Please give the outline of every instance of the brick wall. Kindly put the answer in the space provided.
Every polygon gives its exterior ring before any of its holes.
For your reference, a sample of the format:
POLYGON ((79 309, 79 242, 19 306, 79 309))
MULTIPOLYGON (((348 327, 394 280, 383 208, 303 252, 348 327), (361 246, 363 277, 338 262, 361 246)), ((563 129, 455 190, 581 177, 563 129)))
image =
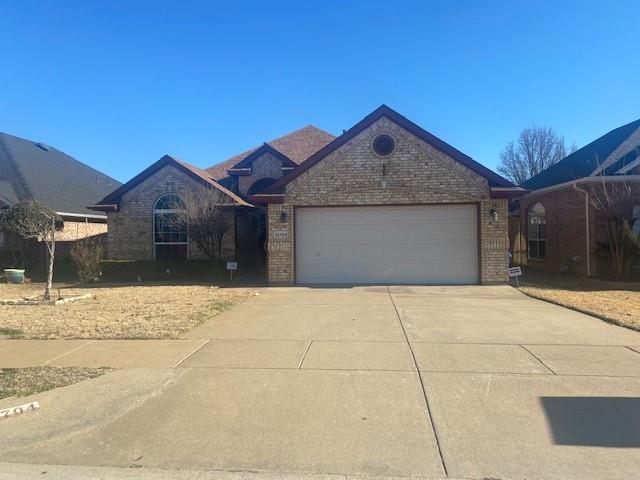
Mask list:
MULTIPOLYGON (((585 199, 582 193, 572 188, 530 196, 520 201, 520 216, 513 219, 510 236, 516 263, 537 269, 552 272, 558 272, 565 269, 573 273, 587 274, 587 255, 591 255, 591 275, 598 275, 598 265, 596 252, 599 242, 606 241, 604 229, 602 221, 597 219, 599 213, 592 205, 589 210, 589 253, 587 249, 585 211, 585 199), (527 249, 527 215, 529 208, 538 202, 544 206, 546 219, 546 257, 541 260, 528 258, 527 249)), ((632 201, 626 208, 631 216, 632 201)), ((640 191, 635 195, 640 203, 640 191)))
POLYGON ((294 222, 295 222, 293 205, 289 204, 269 204, 268 209, 267 225, 268 233, 268 256, 267 261, 268 279, 270 283, 277 284, 281 283, 285 284, 294 282, 294 266, 295 262, 294 239, 294 222), (288 221, 283 222, 281 216, 284 211, 288 221), (288 238, 282 238, 283 235, 288 238))
POLYGON ((267 152, 253 161, 251 168, 251 175, 238 177, 238 189, 241 194, 246 195, 249 188, 257 181, 264 178, 272 178, 276 179, 282 176, 282 161, 269 152, 267 152))
POLYGON ((505 281, 507 277, 509 239, 508 236, 508 201, 505 199, 483 199, 480 204, 479 215, 480 220, 481 266, 481 283, 496 283, 505 281), (497 212, 497 220, 492 218, 488 213, 494 207, 497 212))
MULTIPOLYGON (((128 191, 123 197, 118 212, 108 212, 108 221, 107 250, 109 259, 130 260, 150 260, 154 259, 153 242, 153 208, 156 201, 160 196, 169 193, 179 194, 187 190, 206 193, 206 187, 174 166, 168 165, 128 191)), ((235 249, 234 228, 225 237, 223 244, 223 257, 233 259, 235 249)), ((189 258, 194 259, 201 259, 205 258, 194 242, 190 241, 188 246, 189 258)), ((230 203, 230 199, 220 192, 220 203, 230 203)))
MULTIPOLYGON (((558 272, 565 269, 574 273, 587 274, 587 255, 591 256, 591 274, 596 275, 604 272, 608 267, 601 262, 603 257, 601 245, 607 242, 606 221, 600 211, 591 204, 589 211, 589 252, 587 253, 585 210, 585 195, 571 187, 561 190, 540 194, 534 194, 520 201, 520 216, 511 220, 510 233, 511 246, 514 251, 516 263, 537 269, 553 272, 558 272), (541 260, 527 258, 527 213, 529 208, 538 201, 545 207, 546 219, 546 258, 541 260)), ((631 184, 629 197, 619 205, 619 212, 627 218, 631 217, 634 205, 640 206, 640 186, 631 184)), ((588 189, 601 188, 597 186, 588 189)))
POLYGON ((293 283, 295 277, 294 206, 377 205, 459 203, 480 203, 480 232, 481 280, 485 283, 506 281, 506 252, 508 245, 507 200, 490 198, 487 180, 416 137, 384 117, 375 123, 288 184, 284 204, 270 204, 268 208, 269 248, 268 264, 269 282, 274 283, 293 283), (373 138, 382 133, 389 134, 394 138, 396 145, 392 155, 380 157, 372 149, 373 138), (488 210, 494 205, 498 211, 498 221, 490 220, 488 210), (287 223, 280 222, 283 210, 287 215, 287 223))
POLYGON ((65 220, 63 229, 56 233, 56 241, 73 241, 93 236, 100 235, 107 233, 107 223, 98 223, 79 221, 73 221, 65 220))
MULTIPOLYGON (((585 200, 584 195, 574 189, 565 189, 538 195, 534 195, 520 201, 520 216, 517 220, 520 226, 520 237, 512 240, 514 250, 519 254, 518 262, 531 268, 554 272, 558 272, 565 268, 574 273, 586 273, 586 245, 585 200), (542 259, 528 259, 527 226, 529 208, 539 202, 545 207, 546 233, 546 257, 542 259)), ((593 255, 594 238, 592 235, 591 247, 591 255, 593 255)))

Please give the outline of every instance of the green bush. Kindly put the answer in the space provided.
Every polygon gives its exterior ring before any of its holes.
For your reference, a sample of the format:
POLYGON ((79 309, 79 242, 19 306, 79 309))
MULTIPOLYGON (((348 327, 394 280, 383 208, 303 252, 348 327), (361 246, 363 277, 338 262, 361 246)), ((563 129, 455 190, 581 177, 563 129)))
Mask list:
POLYGON ((102 260, 101 265, 101 280, 109 282, 165 281, 182 280, 207 281, 220 282, 228 277, 223 263, 213 264, 209 261, 191 260, 167 260, 145 261, 113 260, 102 260))

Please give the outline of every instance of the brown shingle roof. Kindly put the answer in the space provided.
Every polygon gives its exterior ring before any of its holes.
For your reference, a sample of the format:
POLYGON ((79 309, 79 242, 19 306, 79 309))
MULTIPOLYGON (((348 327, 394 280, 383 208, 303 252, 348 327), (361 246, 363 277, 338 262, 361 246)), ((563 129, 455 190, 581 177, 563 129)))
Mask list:
POLYGON ((253 206, 247 202, 243 199, 214 180, 210 174, 205 170, 199 168, 179 159, 172 157, 179 164, 199 177, 205 182, 209 185, 213 187, 230 197, 233 201, 235 203, 242 206, 253 206))
MULTIPOLYGON (((309 125, 267 143, 297 164, 304 162, 310 156, 333 140, 335 137, 329 133, 318 128, 312 125, 309 125)), ((258 146, 228 159, 207 169, 207 171, 214 179, 219 180, 228 176, 227 170, 231 168, 240 162, 246 157, 260 147, 258 146)))

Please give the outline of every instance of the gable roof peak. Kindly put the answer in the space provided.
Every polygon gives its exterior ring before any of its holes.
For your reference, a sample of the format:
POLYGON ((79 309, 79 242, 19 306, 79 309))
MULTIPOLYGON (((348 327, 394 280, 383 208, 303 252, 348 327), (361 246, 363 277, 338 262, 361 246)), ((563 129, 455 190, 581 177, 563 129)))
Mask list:
POLYGON ((235 169, 249 168, 256 159, 267 153, 268 153, 277 158, 282 162, 283 167, 295 167, 298 165, 288 157, 268 143, 266 141, 263 145, 254 150, 239 162, 228 169, 228 172, 235 169))
MULTIPOLYGON (((297 165, 303 162, 310 156, 335 138, 335 136, 313 125, 309 124, 280 137, 263 143, 262 145, 266 144, 273 148, 297 165)), ((228 176, 227 171, 235 166, 262 146, 258 146, 257 146, 210 167, 206 169, 214 179, 220 180, 228 176)))
POLYGON ((235 205, 252 207, 253 206, 237 195, 215 181, 208 172, 166 153, 157 161, 127 182, 106 196, 96 204, 89 207, 91 210, 106 211, 117 210, 124 194, 163 168, 168 165, 173 165, 191 177, 207 186, 218 190, 229 197, 235 205))
POLYGON ((280 178, 263 192, 266 195, 280 193, 286 184, 294 179, 366 129, 384 116, 418 138, 434 147, 473 171, 487 179, 490 187, 502 187, 511 188, 515 186, 509 181, 437 137, 386 105, 382 104, 349 129, 312 155, 297 168, 280 178))

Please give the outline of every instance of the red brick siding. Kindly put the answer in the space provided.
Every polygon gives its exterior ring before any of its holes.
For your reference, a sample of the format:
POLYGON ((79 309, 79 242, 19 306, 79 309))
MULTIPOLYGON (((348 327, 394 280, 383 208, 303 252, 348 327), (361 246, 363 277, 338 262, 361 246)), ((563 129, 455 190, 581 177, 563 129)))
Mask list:
MULTIPOLYGON (((572 188, 533 196, 520 201, 520 217, 512 220, 520 227, 521 236, 519 240, 515 235, 511 237, 511 245, 516 255, 516 263, 547 271, 556 272, 560 271, 563 265, 573 272, 578 273, 586 273, 585 203, 584 195, 572 188), (528 258, 527 233, 528 209, 538 201, 545 207, 546 221, 546 258, 541 260, 528 258)), ((517 226, 512 226, 509 231, 512 235, 516 234, 517 226)))
MULTIPOLYGON (((587 274, 586 245, 585 199, 584 194, 572 188, 557 191, 528 197, 520 201, 520 216, 510 218, 509 232, 511 249, 514 253, 514 263, 551 272, 559 272, 564 265, 572 272, 587 274), (547 255, 544 260, 528 259, 527 252, 527 210, 538 201, 546 208, 547 255)), ((590 238, 591 274, 596 275, 604 273, 608 266, 602 263, 603 255, 596 253, 603 243, 607 242, 606 224, 603 215, 591 204, 589 208, 590 215, 589 222, 590 238)), ((640 187, 634 184, 630 198, 619 208, 625 217, 631 217, 633 206, 640 206, 640 187)))

